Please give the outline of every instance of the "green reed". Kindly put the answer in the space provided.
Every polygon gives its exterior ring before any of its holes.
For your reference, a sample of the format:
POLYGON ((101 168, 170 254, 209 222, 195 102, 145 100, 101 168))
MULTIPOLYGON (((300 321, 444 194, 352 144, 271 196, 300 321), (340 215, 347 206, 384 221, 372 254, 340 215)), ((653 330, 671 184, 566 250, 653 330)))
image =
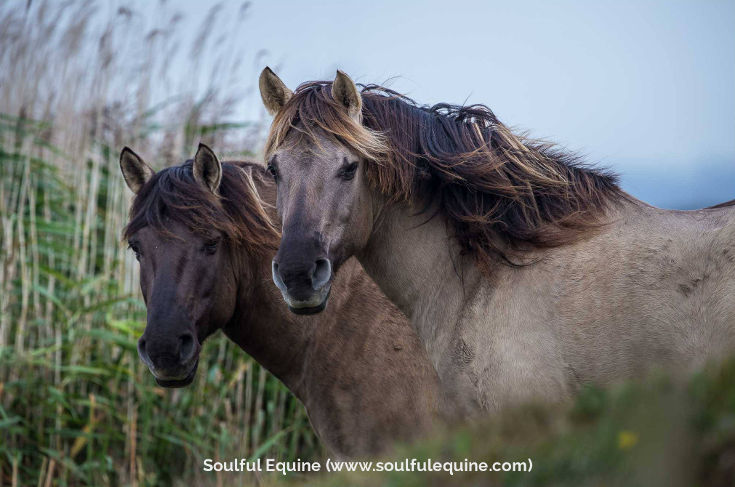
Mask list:
POLYGON ((143 15, 126 6, 109 15, 98 2, 42 3, 11 2, 0 6, 0 251, 0 485, 167 485, 186 477, 187 483, 212 482, 201 471, 202 458, 264 455, 287 458, 316 456, 320 451, 303 408, 278 381, 221 335, 205 343, 197 379, 189 389, 165 390, 158 387, 137 357, 136 341, 144 329, 145 309, 138 289, 137 265, 120 238, 131 196, 119 173, 118 158, 122 145, 131 145, 157 168, 185 160, 201 139, 234 156, 253 153, 263 131, 261 122, 233 123, 229 117, 239 88, 229 82, 241 64, 242 52, 210 38, 245 22, 245 14, 228 24, 217 7, 202 21, 194 50, 184 53, 190 72, 212 71, 201 89, 187 89, 187 82, 179 82, 170 61, 180 51, 181 24, 176 14, 160 6, 154 25, 143 25, 143 15))

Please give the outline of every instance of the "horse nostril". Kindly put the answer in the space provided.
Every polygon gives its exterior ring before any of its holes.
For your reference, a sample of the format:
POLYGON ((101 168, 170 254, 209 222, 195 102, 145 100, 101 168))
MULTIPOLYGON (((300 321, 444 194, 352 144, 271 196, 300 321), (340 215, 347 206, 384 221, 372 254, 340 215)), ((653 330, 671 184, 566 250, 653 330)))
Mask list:
POLYGON ((146 341, 144 338, 140 338, 138 341, 137 347, 139 355, 139 356, 145 363, 149 363, 149 358, 146 349, 146 341))
POLYGON ((313 269, 311 278, 313 290, 318 290, 322 289, 329 281, 331 277, 331 262, 327 259, 322 258, 317 260, 313 269))
POLYGON ((192 334, 188 333, 179 337, 180 344, 179 353, 179 358, 181 363, 185 363, 189 361, 193 356, 196 348, 194 338, 192 334))
POLYGON ((279 269, 279 265, 273 259, 272 264, 272 277, 274 282, 279 289, 283 292, 287 292, 287 287, 283 281, 282 277, 280 276, 279 269))

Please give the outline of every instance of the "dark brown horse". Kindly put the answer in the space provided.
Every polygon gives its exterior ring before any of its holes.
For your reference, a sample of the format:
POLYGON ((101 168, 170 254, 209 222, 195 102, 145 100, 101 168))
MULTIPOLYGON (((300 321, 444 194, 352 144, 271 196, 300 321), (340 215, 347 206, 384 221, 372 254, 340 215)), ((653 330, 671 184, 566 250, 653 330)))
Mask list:
POLYGON ((280 234, 271 224, 268 209, 275 198, 273 185, 261 165, 245 162, 220 163, 212 150, 201 144, 194 160, 156 173, 128 147, 122 151, 120 165, 127 184, 136 195, 125 235, 140 264, 140 284, 148 312, 146 329, 139 342, 139 355, 162 387, 180 387, 190 384, 195 376, 201 343, 219 329, 283 382, 304 404, 316 433, 328 448, 342 457, 381 453, 395 440, 410 440, 428 431, 436 415, 438 399, 437 378, 418 339, 404 316, 384 297, 354 259, 344 265, 331 293, 333 313, 300 318, 287 311, 272 282, 270 265, 280 234))

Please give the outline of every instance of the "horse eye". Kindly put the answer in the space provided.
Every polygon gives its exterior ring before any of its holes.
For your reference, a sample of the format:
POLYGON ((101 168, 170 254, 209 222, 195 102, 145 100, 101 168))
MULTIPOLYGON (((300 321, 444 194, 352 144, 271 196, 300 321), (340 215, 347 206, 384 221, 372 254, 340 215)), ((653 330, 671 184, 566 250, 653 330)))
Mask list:
POLYGON ((272 163, 268 163, 267 167, 267 171, 273 176, 273 178, 277 180, 278 176, 278 172, 276 168, 272 163))
POLYGON ((339 177, 345 180, 350 180, 354 178, 358 166, 358 162, 353 162, 341 168, 339 172, 339 177))
POLYGON ((217 250, 219 242, 219 240, 210 240, 212 241, 207 241, 204 245, 202 250, 207 254, 209 255, 213 255, 217 250))
POLYGON ((138 242, 134 241, 129 241, 128 243, 129 248, 133 251, 137 260, 139 260, 142 254, 141 251, 140 247, 138 242))

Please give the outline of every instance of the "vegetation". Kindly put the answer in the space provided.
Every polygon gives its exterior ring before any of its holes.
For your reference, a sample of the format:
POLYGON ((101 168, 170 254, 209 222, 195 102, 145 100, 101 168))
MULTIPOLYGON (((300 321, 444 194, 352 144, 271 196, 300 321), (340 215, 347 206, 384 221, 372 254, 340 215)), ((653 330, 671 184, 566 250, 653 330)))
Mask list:
POLYGON ((412 458, 443 462, 467 459, 487 462, 533 460, 531 472, 480 472, 447 474, 443 472, 409 474, 402 472, 325 474, 289 477, 290 481, 274 481, 274 485, 304 484, 319 486, 443 486, 473 486, 502 485, 515 487, 546 486, 651 486, 682 487, 699 486, 730 487, 735 484, 735 359, 721 367, 711 367, 687 381, 673 381, 660 374, 654 374, 642 381, 627 383, 605 390, 591 387, 583 390, 572 405, 553 407, 529 406, 510 411, 482 423, 449 431, 419 445, 400 449, 384 460, 412 458))
POLYGON ((161 390, 137 357, 136 342, 144 327, 145 309, 138 290, 137 265, 120 238, 131 196, 118 170, 120 148, 130 144, 156 167, 179 163, 192 155, 200 139, 233 156, 247 155, 261 137, 262 123, 232 123, 230 110, 242 90, 234 76, 242 61, 243 51, 227 44, 227 30, 240 28, 247 17, 247 9, 226 18, 219 7, 212 8, 191 40, 191 49, 181 52, 183 18, 161 6, 152 21, 130 8, 122 8, 110 14, 101 2, 10 2, 0 5, 0 201, 2 265, 0 269, 0 485, 168 485, 178 478, 199 479, 202 458, 239 456, 308 457, 320 451, 302 407, 280 383, 221 335, 205 343, 196 383, 184 390, 161 390), (193 76, 179 81, 182 65, 193 76))

